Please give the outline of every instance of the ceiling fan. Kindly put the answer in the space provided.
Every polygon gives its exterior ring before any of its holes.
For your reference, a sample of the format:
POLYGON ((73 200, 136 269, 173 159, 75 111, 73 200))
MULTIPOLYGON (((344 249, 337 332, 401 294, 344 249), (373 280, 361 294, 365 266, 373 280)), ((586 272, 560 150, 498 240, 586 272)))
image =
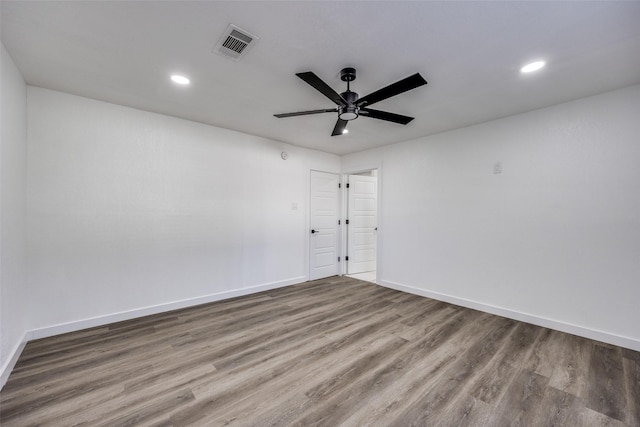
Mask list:
POLYGON ((338 112, 338 119, 331 136, 341 135, 345 133, 347 122, 361 116, 384 120, 405 125, 415 118, 402 115, 368 108, 370 105, 391 97, 427 84, 426 80, 418 73, 401 80, 360 98, 356 92, 350 91, 350 82, 356 79, 356 69, 349 67, 341 70, 340 75, 341 80, 347 82, 347 90, 341 94, 337 93, 314 73, 310 71, 295 74, 300 78, 334 102, 339 107, 331 109, 324 109, 278 114, 273 115, 279 118, 323 113, 338 112))

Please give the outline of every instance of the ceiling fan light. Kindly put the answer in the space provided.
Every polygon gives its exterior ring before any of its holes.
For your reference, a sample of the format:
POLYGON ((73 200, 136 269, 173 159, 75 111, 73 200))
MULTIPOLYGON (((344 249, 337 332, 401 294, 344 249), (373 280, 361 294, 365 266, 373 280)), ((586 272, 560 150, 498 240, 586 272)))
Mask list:
POLYGON ((358 116, 359 108, 354 106, 345 106, 340 109, 339 115, 339 119, 348 121, 356 119, 358 116))
POLYGON ((356 119, 358 116, 356 113, 346 112, 339 115, 340 119, 348 121, 356 119))

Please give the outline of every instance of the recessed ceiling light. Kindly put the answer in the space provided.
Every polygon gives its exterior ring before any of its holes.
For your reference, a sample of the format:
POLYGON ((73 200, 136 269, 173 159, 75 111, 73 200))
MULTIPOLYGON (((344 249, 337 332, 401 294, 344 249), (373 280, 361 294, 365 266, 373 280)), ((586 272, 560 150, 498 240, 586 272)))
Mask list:
POLYGON ((349 132, 349 130, 345 128, 342 132, 342 134, 348 134, 349 132))
POLYGON ((544 61, 536 61, 531 63, 530 63, 522 67, 520 71, 523 73, 528 73, 540 70, 542 68, 546 65, 544 61))
POLYGON ((173 74, 175 75, 171 75, 171 80, 175 83, 182 85, 187 85, 191 82, 190 81, 187 77, 181 75, 173 74))

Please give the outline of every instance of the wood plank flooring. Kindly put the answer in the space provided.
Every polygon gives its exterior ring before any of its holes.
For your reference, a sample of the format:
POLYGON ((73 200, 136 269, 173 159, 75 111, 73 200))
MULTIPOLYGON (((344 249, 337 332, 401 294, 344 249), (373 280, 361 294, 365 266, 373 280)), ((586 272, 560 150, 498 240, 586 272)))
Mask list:
POLYGON ((282 426, 287 425, 366 426, 640 426, 640 353, 516 321, 404 293, 346 277, 336 277, 30 342, 24 351, 0 396, 0 425, 5 426, 282 426))

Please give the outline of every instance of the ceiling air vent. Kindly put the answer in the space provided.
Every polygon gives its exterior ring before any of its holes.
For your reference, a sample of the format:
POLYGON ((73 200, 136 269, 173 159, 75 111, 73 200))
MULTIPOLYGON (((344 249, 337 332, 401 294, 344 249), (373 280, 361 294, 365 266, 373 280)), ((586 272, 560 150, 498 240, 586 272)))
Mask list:
POLYGON ((229 57, 233 59, 238 60, 254 45, 258 38, 244 30, 241 29, 236 26, 231 24, 219 40, 214 49, 214 52, 229 57))

